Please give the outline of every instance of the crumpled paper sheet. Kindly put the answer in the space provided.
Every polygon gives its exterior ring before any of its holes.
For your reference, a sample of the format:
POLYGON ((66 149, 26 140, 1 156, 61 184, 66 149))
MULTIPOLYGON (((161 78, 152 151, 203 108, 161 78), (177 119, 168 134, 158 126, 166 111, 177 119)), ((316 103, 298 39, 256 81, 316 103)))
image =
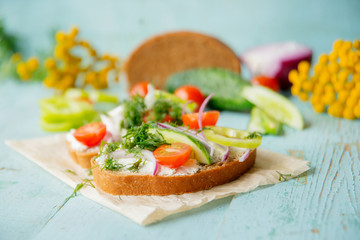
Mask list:
MULTIPOLYGON (((262 149, 258 149, 255 167, 235 181, 207 190, 194 193, 180 195, 160 196, 115 196, 107 194, 90 186, 83 187, 80 191, 84 196, 96 202, 124 215, 138 224, 145 225, 158 221, 170 215, 201 206, 215 199, 223 198, 228 196, 250 191, 259 186, 279 183, 279 175, 277 171, 283 174, 291 174, 291 178, 298 176, 309 169, 308 162, 303 160, 262 149)), ((73 188, 85 178, 89 178, 88 171, 83 169, 73 162, 67 151, 65 141, 65 135, 61 134, 48 137, 27 140, 11 141, 6 141, 6 144, 26 157, 73 188)))

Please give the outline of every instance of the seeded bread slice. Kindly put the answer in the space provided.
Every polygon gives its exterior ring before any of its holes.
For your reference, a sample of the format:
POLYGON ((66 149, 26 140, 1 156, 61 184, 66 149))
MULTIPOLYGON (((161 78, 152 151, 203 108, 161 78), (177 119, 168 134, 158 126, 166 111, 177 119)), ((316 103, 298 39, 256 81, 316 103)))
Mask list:
POLYGON ((102 170, 96 161, 91 160, 93 171, 94 180, 96 187, 107 193, 114 195, 167 195, 189 193, 209 189, 213 187, 227 183, 236 179, 249 170, 254 165, 256 156, 256 149, 250 152, 249 157, 242 162, 239 162, 237 157, 234 157, 223 162, 219 162, 211 165, 204 165, 197 173, 183 176, 157 176, 137 174, 129 174, 116 171, 102 170))
POLYGON ((92 158, 98 155, 98 150, 81 152, 73 150, 69 142, 66 142, 67 148, 70 155, 74 162, 75 162, 81 166, 82 167, 88 169, 91 167, 91 162, 90 162, 92 158))
POLYGON ((240 73, 240 61, 236 54, 226 45, 217 39, 213 37, 198 33, 192 32, 180 31, 158 35, 146 41, 133 51, 125 64, 125 71, 127 75, 129 88, 142 81, 152 82, 157 87, 162 88, 169 75, 184 70, 196 68, 210 68, 215 67, 227 69, 234 72, 240 73))

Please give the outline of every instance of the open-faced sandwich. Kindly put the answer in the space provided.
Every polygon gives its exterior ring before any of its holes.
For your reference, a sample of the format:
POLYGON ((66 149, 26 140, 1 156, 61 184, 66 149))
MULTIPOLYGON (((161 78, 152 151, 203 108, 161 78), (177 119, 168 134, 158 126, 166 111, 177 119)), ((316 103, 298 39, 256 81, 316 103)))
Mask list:
POLYGON ((189 193, 208 189, 237 179, 255 164, 256 148, 261 142, 261 138, 258 134, 222 127, 208 127, 199 132, 180 127, 174 127, 168 124, 153 124, 145 123, 140 126, 129 129, 120 142, 109 143, 102 146, 99 155, 91 160, 94 180, 96 187, 107 193, 115 195, 165 195, 189 193))
MULTIPOLYGON (((220 113, 216 111, 204 112, 205 107, 212 96, 212 94, 206 98, 197 113, 187 113, 187 104, 183 104, 183 109, 171 97, 162 95, 156 97, 155 91, 151 90, 144 98, 136 96, 102 117, 102 123, 95 123, 86 125, 71 133, 75 139, 79 140, 78 134, 88 130, 87 140, 97 145, 86 150, 90 153, 92 148, 99 153, 95 158, 93 153, 87 160, 91 165, 95 183, 98 188, 107 193, 115 195, 165 195, 189 193, 208 189, 234 180, 250 169, 255 164, 256 148, 261 144, 261 136, 255 132, 251 132, 216 126, 220 113), (106 138, 106 131, 110 137, 106 138)), ((68 136, 68 142, 73 137, 68 136)))
MULTIPOLYGON (((149 85, 149 91, 144 98, 138 95, 136 95, 125 101, 117 107, 106 114, 101 115, 101 122, 91 123, 83 126, 78 129, 71 130, 67 135, 67 144, 68 150, 73 160, 84 168, 90 168, 91 164, 90 163, 91 158, 97 155, 99 151, 101 142, 108 143, 121 140, 127 129, 137 126, 139 126, 144 122, 152 121, 159 122, 170 122, 174 124, 181 125, 182 123, 182 109, 186 101, 184 101, 171 94, 153 89, 151 85, 149 85)), ((187 104, 186 109, 190 111, 197 106, 194 104, 187 104)))

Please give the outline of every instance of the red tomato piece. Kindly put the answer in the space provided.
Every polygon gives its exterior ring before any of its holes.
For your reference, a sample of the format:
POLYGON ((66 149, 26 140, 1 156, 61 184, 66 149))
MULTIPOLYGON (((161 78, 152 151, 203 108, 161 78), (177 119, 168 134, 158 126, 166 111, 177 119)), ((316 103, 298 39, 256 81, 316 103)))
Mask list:
POLYGON ((90 123, 83 126, 79 128, 75 131, 74 136, 78 141, 89 147, 95 146, 96 145, 101 142, 101 141, 104 137, 106 133, 106 125, 100 122, 93 122, 95 123, 90 123))
POLYGON ((133 96, 138 94, 139 95, 142 97, 145 97, 147 95, 148 91, 148 84, 150 83, 146 82, 140 82, 138 83, 131 88, 130 92, 130 96, 133 96))
POLYGON ((198 111, 201 105, 205 98, 201 91, 196 86, 190 85, 186 85, 179 87, 174 93, 176 96, 184 100, 191 101, 197 103, 197 109, 194 110, 197 111, 198 111))
MULTIPOLYGON (((203 112, 202 121, 202 126, 215 126, 218 120, 220 113, 219 111, 210 111, 206 112, 203 112)), ((185 114, 182 116, 183 124, 191 129, 199 129, 199 123, 198 121, 199 117, 198 113, 193 113, 189 114, 185 114)))
POLYGON ((153 153, 153 154, 156 160, 157 158, 158 163, 164 166, 166 166, 170 168, 176 168, 184 164, 189 159, 191 152, 191 148, 188 144, 177 142, 178 143, 173 143, 169 145, 163 145, 157 148, 153 153))
POLYGON ((254 85, 259 85, 270 88, 271 89, 277 92, 278 92, 280 88, 278 80, 275 78, 271 78, 264 76, 256 76, 251 79, 251 84, 254 85))

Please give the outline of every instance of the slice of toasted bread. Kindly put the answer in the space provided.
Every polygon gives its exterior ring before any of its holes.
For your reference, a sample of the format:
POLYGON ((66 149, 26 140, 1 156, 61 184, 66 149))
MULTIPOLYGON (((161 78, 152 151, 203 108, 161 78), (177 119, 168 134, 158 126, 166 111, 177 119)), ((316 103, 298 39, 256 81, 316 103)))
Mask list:
POLYGON ((198 33, 181 31, 156 36, 146 41, 135 50, 130 56, 125 64, 125 69, 130 88, 139 82, 144 81, 151 82, 157 87, 162 87, 170 74, 188 69, 197 68, 204 68, 215 67, 227 69, 235 72, 240 73, 240 61, 237 55, 227 46, 216 38, 198 33))
POLYGON ((91 167, 91 162, 90 162, 92 158, 98 155, 98 150, 81 152, 73 150, 69 142, 66 142, 67 148, 70 155, 73 160, 82 167, 88 169, 91 167))
POLYGON ((247 171, 254 165, 256 156, 256 149, 251 151, 248 158, 241 162, 236 159, 229 159, 223 162, 219 162, 211 165, 206 165, 201 168, 201 170, 194 174, 181 176, 157 176, 137 174, 129 174, 116 171, 102 170, 96 161, 91 160, 93 171, 94 181, 97 187, 107 193, 114 195, 165 195, 189 193, 209 189, 213 187, 227 183, 238 178, 247 171))

